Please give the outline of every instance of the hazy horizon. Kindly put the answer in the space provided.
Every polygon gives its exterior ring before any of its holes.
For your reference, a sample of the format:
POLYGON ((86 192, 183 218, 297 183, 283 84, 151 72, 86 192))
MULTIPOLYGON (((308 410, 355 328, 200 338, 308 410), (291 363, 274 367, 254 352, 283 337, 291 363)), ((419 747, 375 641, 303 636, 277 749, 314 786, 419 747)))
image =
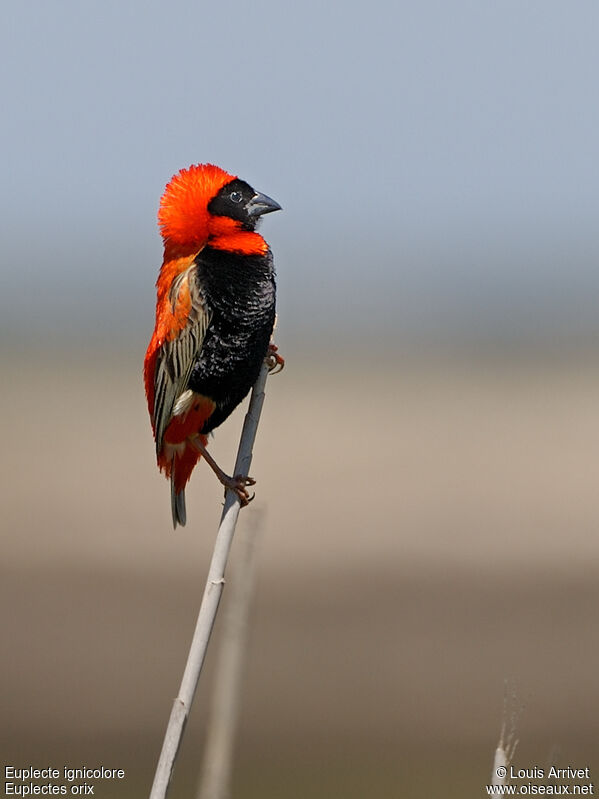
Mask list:
POLYGON ((83 341, 149 336, 161 247, 155 219, 159 198, 170 175, 188 164, 213 160, 277 199, 284 211, 265 220, 262 229, 276 256, 282 344, 325 334, 341 342, 394 337, 443 343, 448 339, 516 343, 596 342, 599 338, 598 298, 599 110, 593 100, 599 65, 599 7, 590 1, 568 6, 554 2, 375 4, 366 11, 357 3, 283 5, 273 2, 205 7, 180 0, 169 4, 108 1, 96 6, 65 0, 59 4, 18 4, 7 11, 2 33, 4 117, 4 201, 0 224, 5 244, 0 280, 1 332, 6 338, 72 336, 83 341))

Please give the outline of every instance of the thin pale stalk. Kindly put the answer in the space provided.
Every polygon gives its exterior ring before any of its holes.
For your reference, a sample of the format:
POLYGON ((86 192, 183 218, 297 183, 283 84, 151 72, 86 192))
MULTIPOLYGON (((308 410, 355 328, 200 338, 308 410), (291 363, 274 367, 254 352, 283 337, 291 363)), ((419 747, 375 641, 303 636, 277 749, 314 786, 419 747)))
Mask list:
POLYGON ((248 632, 248 620, 255 579, 257 556, 256 537, 263 515, 258 509, 248 515, 248 522, 238 542, 241 549, 235 562, 231 582, 231 592, 228 597, 223 627, 221 631, 212 695, 212 703, 197 799, 226 799, 230 794, 235 738, 238 720, 248 632))
MULTIPOLYGON (((225 582, 224 577, 226 565, 234 534, 240 507, 239 499, 233 491, 227 489, 223 511, 192 642, 178 695, 175 699, 169 720, 149 799, 164 799, 167 794, 175 762, 200 675, 225 582)), ((234 474, 247 476, 251 465, 253 447, 264 399, 268 367, 265 363, 253 388, 242 431, 235 467, 234 474)))
POLYGON ((510 779, 510 769, 518 742, 516 735, 517 725, 521 709, 517 705, 517 700, 515 688, 511 687, 506 679, 504 691, 504 701, 502 723, 499 741, 495 752, 490 785, 497 787, 508 786, 510 779))

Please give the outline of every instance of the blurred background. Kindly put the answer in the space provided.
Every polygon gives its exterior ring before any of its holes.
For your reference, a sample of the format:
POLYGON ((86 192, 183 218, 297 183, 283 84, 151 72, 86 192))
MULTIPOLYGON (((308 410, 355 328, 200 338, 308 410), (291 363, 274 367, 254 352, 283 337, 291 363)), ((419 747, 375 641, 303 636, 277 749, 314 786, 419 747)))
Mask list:
MULTIPOLYGON (((599 9, 594 1, 420 2, 243 3, 34 1, 6 6, 2 28, 2 263, 0 274, 2 358, 2 727, 0 747, 6 765, 123 767, 125 781, 95 785, 103 798, 147 796, 191 637, 220 512, 221 490, 208 469, 198 468, 188 490, 188 526, 172 533, 168 485, 157 472, 141 377, 142 360, 153 325, 154 284, 163 253, 155 221, 159 198, 171 174, 192 163, 215 162, 281 202, 284 212, 265 219, 262 230, 276 255, 279 291, 278 341, 287 369, 270 380, 253 465, 258 494, 242 521, 260 520, 259 563, 233 786, 234 797, 480 796, 490 777, 508 679, 508 706, 517 714, 517 767, 586 766, 598 778, 599 551, 596 473, 599 453, 598 105, 599 9)), ((215 668, 211 650, 175 773, 172 797, 189 796, 197 777, 215 668)), ((238 412, 216 435, 212 450, 224 468, 232 466, 243 415, 238 412)))

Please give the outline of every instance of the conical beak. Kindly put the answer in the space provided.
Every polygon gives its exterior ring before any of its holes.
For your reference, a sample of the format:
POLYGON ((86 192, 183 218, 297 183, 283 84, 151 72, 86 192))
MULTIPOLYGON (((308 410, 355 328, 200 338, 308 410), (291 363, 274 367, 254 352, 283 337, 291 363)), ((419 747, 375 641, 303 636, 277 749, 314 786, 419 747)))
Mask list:
POLYGON ((258 193, 249 201, 246 207, 247 212, 251 218, 257 218, 264 214, 276 211, 281 210, 281 206, 275 201, 264 194, 258 193))

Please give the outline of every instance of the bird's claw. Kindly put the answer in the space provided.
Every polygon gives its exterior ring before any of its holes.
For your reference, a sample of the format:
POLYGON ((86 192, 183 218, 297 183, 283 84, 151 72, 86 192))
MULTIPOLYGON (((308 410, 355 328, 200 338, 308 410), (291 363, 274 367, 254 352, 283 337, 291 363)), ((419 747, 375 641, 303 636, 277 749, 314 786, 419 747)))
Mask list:
POLYGON ((257 482, 249 476, 237 475, 229 478, 224 482, 226 489, 232 490, 237 496, 240 502, 241 508, 246 506, 255 498, 255 492, 251 496, 247 490, 247 486, 253 486, 257 482))
POLYGON ((278 347, 273 343, 270 342, 265 360, 270 374, 275 374, 283 370, 285 364, 285 360, 278 352, 278 347))

